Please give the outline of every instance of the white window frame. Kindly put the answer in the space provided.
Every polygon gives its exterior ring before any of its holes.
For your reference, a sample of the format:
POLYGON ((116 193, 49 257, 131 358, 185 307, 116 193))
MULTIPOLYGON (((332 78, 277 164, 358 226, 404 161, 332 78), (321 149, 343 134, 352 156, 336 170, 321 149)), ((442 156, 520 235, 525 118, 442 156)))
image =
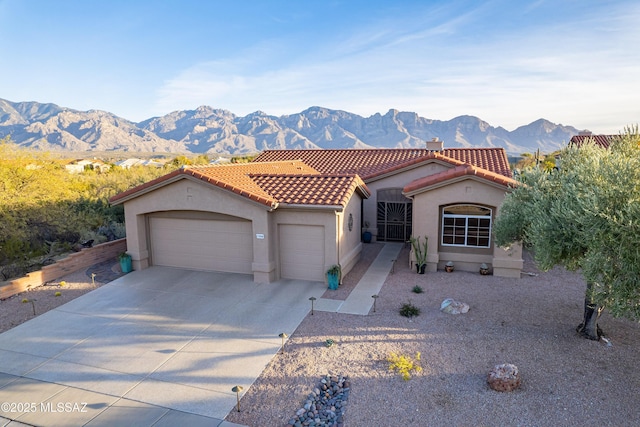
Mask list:
POLYGON ((467 204, 459 204, 457 205, 451 205, 442 208, 442 217, 440 241, 442 246, 477 248, 491 248, 491 236, 493 213, 493 209, 483 206, 467 204), (445 243, 445 237, 451 237, 454 242, 457 234, 445 234, 446 227, 461 227, 454 224, 445 226, 446 219, 459 219, 464 218, 464 243, 445 243), (469 219, 478 219, 478 226, 474 227, 478 230, 478 240, 480 240, 480 229, 487 233, 486 237, 487 241, 487 245, 479 245, 469 244, 469 219), (450 214, 444 212, 447 211, 445 210, 457 207, 468 206, 483 209, 489 211, 489 215, 450 214), (480 220, 484 220, 482 219, 490 221, 488 227, 480 227, 480 220))

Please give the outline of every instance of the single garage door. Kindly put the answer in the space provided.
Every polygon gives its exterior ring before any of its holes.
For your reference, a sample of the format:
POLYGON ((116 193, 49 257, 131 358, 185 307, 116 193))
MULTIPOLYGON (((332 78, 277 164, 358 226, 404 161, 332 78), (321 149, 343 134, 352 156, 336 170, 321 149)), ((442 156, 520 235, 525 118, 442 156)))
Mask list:
POLYGON ((149 219, 152 264, 210 271, 219 271, 241 273, 252 273, 253 252, 252 241, 252 223, 248 221, 191 219, 153 217, 149 219))
POLYGON ((279 225, 279 232, 281 277, 284 278, 320 281, 325 281, 324 260, 324 227, 320 226, 296 225, 279 225))

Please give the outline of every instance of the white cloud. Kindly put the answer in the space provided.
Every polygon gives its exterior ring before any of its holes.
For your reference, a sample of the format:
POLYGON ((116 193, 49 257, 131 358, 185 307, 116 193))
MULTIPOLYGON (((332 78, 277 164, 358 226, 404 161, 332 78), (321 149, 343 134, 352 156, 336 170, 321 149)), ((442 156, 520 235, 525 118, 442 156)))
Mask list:
MULTIPOLYGON (((471 11, 450 17, 425 29, 406 29, 390 22, 383 28, 371 27, 356 31, 337 47, 331 41, 311 51, 301 50, 298 43, 287 44, 281 40, 256 45, 232 58, 225 58, 193 65, 170 79, 159 89, 156 107, 161 113, 206 104, 244 115, 259 109, 274 115, 295 113, 314 104, 367 115, 393 108, 416 112, 425 117, 444 120, 463 114, 476 115, 494 125, 512 128, 543 117, 553 121, 604 132, 617 132, 632 118, 640 119, 640 109, 632 98, 639 91, 640 55, 627 43, 625 48, 617 43, 640 39, 637 24, 638 8, 590 16, 581 22, 569 22, 531 29, 514 30, 500 37, 477 38, 459 32, 487 11, 471 11)), ((525 13, 541 7, 542 2, 534 2, 525 13)), ((433 16, 433 22, 445 17, 443 10, 433 16)))

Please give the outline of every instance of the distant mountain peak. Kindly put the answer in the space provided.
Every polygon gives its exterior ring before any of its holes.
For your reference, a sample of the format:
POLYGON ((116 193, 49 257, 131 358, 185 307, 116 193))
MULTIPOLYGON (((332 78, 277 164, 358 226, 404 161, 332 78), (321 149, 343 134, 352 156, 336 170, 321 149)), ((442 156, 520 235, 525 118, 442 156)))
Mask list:
POLYGON ((445 147, 500 147, 513 154, 536 151, 551 152, 566 144, 579 131, 571 126, 557 125, 543 118, 510 132, 501 127, 494 127, 476 116, 462 115, 446 121, 423 118, 416 113, 390 109, 384 114, 376 113, 367 118, 349 112, 317 106, 310 107, 299 113, 275 117, 258 110, 243 117, 237 116, 228 110, 202 105, 193 110, 180 110, 135 123, 102 110, 77 111, 50 103, 14 102, 0 99, 0 138, 10 134, 13 141, 23 146, 49 150, 106 151, 246 154, 268 149, 349 148, 406 148, 423 147, 426 141, 436 137, 444 141, 445 147))

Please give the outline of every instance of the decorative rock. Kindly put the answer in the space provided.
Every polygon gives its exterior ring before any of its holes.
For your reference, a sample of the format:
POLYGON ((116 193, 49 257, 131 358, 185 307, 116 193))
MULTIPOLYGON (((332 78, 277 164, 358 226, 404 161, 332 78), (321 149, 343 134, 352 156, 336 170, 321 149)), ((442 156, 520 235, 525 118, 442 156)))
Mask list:
POLYGON ((451 314, 463 314, 468 312, 470 308, 468 304, 462 302, 456 301, 451 298, 446 298, 441 304, 441 311, 451 314))
POLYGON ((521 380, 517 366, 510 364, 501 364, 496 366, 489 372, 487 380, 491 389, 498 391, 512 391, 519 387, 521 383, 521 380))
POLYGON ((326 427, 331 426, 340 427, 344 425, 344 415, 349 394, 350 383, 346 377, 338 376, 330 374, 322 378, 317 385, 309 395, 302 408, 297 411, 295 416, 289 422, 290 425, 293 420, 294 426, 307 426, 326 427))

